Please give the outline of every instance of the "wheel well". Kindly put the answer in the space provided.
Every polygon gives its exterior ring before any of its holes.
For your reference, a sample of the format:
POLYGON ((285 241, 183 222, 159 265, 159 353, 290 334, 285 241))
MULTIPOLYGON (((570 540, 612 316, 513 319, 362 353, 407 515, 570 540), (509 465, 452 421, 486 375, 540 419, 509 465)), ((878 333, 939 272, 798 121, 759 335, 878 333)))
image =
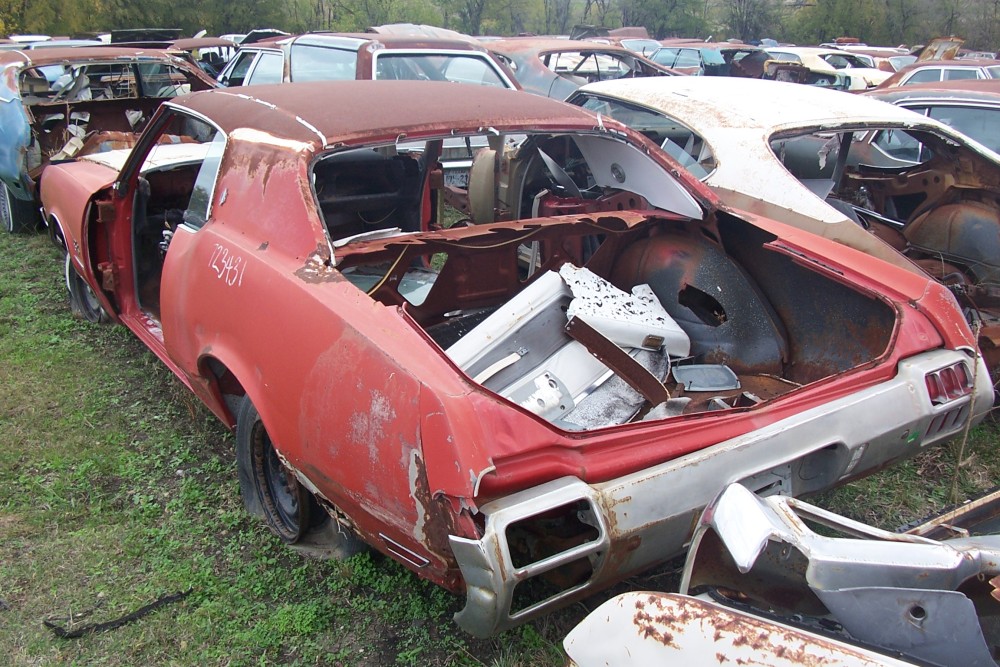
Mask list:
POLYGON ((53 212, 46 215, 45 221, 49 237, 53 244, 64 250, 68 250, 65 239, 65 235, 63 231, 61 223, 58 218, 53 212))
POLYGON ((199 363, 202 376, 208 378, 216 395, 219 399, 220 404, 225 408, 227 415, 227 422, 231 427, 235 427, 237 410, 241 399, 246 393, 245 389, 242 384, 226 365, 215 357, 205 356, 199 363))

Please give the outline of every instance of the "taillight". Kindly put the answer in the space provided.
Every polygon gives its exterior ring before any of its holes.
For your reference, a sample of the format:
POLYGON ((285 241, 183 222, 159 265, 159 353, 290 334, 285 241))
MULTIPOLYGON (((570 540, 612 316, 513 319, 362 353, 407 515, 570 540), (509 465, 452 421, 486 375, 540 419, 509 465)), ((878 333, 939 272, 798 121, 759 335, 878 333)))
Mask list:
POLYGON ((940 405, 971 394, 973 385, 972 376, 964 362, 957 362, 949 366, 926 374, 925 381, 929 396, 933 405, 940 405))

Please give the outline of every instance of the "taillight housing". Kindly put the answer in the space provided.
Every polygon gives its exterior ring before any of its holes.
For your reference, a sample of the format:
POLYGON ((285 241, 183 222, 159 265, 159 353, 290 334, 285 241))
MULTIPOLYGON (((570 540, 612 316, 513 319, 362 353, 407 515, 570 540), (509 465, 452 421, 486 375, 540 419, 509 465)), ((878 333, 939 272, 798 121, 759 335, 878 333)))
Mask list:
POLYGON ((929 396, 933 405, 941 405, 971 394, 973 386, 973 380, 972 375, 965 363, 960 361, 948 366, 926 374, 925 381, 929 396))

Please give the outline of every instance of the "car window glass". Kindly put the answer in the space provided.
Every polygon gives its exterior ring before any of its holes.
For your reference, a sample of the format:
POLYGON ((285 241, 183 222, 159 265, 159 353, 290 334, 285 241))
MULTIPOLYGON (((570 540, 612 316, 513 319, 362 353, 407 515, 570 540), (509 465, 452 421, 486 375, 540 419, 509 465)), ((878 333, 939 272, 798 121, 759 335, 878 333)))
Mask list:
POLYGON ((282 54, 275 52, 263 52, 257 62, 247 82, 247 85, 256 85, 276 83, 281 83, 283 76, 283 58, 282 54))
POLYGON ((1000 78, 1000 66, 993 67, 989 67, 985 68, 989 78, 1000 78))
POLYGON ((225 144, 225 135, 205 121, 176 112, 162 130, 157 142, 146 155, 140 169, 140 176, 150 185, 145 216, 147 221, 154 218, 164 218, 160 228, 173 228, 182 222, 198 229, 207 221, 215 182, 225 144))
POLYGON ((624 77, 632 72, 634 60, 630 58, 626 59, 615 54, 586 51, 572 51, 547 54, 543 57, 543 62, 549 69, 562 76, 581 83, 587 83, 624 77))
POLYGON ((700 67, 701 63, 701 59, 698 51, 694 49, 681 49, 673 66, 679 68, 700 67))
POLYGON ((375 79, 424 80, 447 81, 506 88, 508 86, 500 77, 496 68, 483 56, 473 55, 431 54, 427 55, 411 54, 376 54, 375 79))
POLYGON ((946 69, 944 72, 944 80, 962 80, 983 78, 980 72, 976 69, 946 69))
POLYGON ((258 51, 242 51, 237 54, 236 59, 229 71, 225 76, 225 84, 231 86, 242 86, 258 51))
POLYGON ((920 161, 921 153, 921 144, 917 139, 907 132, 896 129, 884 130, 877 133, 873 142, 877 146, 887 155, 896 159, 916 163, 920 161))
POLYGON ((930 116, 954 128, 995 151, 1000 152, 1000 109, 993 109, 974 107, 941 106, 930 109, 930 116))
POLYGON ((351 80, 356 79, 357 51, 299 44, 291 45, 290 54, 290 77, 292 81, 351 80))
POLYGON ((170 98, 191 92, 191 86, 186 75, 176 67, 165 63, 141 63, 137 67, 140 75, 141 89, 143 96, 165 99, 170 98))
POLYGON ((768 50, 768 53, 773 59, 786 62, 802 63, 801 59, 798 55, 787 52, 775 51, 768 50))
POLYGON ((925 82, 935 82, 941 79, 941 68, 925 68, 915 72, 906 80, 906 84, 911 84, 925 82))
POLYGON ((676 49, 663 48, 665 49, 660 49, 654 53, 651 59, 657 63, 668 67, 672 67, 676 59, 677 53, 676 49))
POLYGON ((701 55, 703 62, 707 65, 724 65, 726 62, 726 56, 722 51, 711 49, 706 49, 701 51, 701 55))
POLYGON ((844 69, 850 67, 851 65, 847 58, 844 57, 837 54, 827 54, 821 57, 823 60, 836 69, 844 69))
POLYGON ((207 222, 210 212, 210 208, 216 180, 221 163, 221 159, 225 148, 225 134, 208 127, 208 131, 214 132, 210 141, 206 143, 206 149, 205 156, 198 170, 191 196, 183 217, 184 223, 195 228, 199 228, 207 222))

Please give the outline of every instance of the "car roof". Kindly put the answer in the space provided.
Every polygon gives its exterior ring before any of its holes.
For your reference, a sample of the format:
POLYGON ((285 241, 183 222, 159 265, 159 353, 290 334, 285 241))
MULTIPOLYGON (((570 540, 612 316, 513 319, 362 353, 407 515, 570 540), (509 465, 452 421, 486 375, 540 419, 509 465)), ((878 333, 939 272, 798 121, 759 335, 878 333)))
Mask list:
POLYGON ((173 99, 168 105, 188 109, 212 119, 226 134, 245 128, 286 140, 308 143, 316 148, 343 142, 425 131, 433 133, 450 129, 476 129, 491 122, 522 128, 567 128, 590 129, 596 125, 594 116, 583 109, 529 93, 485 86, 440 82, 387 80, 383 81, 346 80, 302 83, 288 83, 199 92, 173 99))
POLYGON ((908 101, 927 100, 939 101, 945 100, 989 102, 1000 105, 1000 79, 959 79, 955 80, 936 82, 928 82, 871 91, 864 94, 878 99, 894 103, 904 100, 908 101))
POLYGON ((911 112, 874 99, 802 84, 729 77, 654 77, 612 80, 584 85, 578 92, 592 92, 664 110, 701 134, 709 136, 715 128, 735 129, 742 128, 814 126, 830 123, 862 122, 911 123, 919 118, 911 112))
POLYGON ((903 73, 918 69, 932 67, 988 67, 1000 65, 1000 60, 992 59, 952 59, 948 60, 927 60, 915 62, 900 69, 898 73, 903 73))
POLYGON ((886 88, 895 87, 913 71, 928 68, 958 68, 971 69, 985 67, 992 67, 1000 65, 1000 60, 970 59, 951 59, 947 60, 920 60, 900 68, 881 84, 879 88, 886 88))
POLYGON ((743 50, 758 51, 763 49, 759 46, 743 43, 721 42, 677 42, 675 43, 663 44, 660 48, 683 48, 687 49, 694 48, 716 50, 743 50))
POLYGON ((141 57, 182 60, 179 56, 160 49, 145 49, 121 47, 68 47, 37 49, 26 51, 7 51, 0 53, 0 68, 15 64, 31 64, 37 66, 62 63, 67 61, 75 63, 90 61, 129 60, 141 57))
POLYGON ((505 54, 516 53, 547 52, 584 51, 609 52, 624 53, 630 55, 636 55, 631 51, 616 44, 607 43, 584 40, 573 40, 539 37, 519 37, 490 41, 487 45, 489 49, 505 54))
POLYGON ((380 44, 385 48, 394 49, 428 49, 473 50, 480 51, 484 50, 482 46, 472 41, 458 38, 448 38, 408 33, 359 33, 337 32, 309 32, 286 39, 283 43, 307 42, 316 45, 344 46, 349 44, 355 48, 371 43, 380 44))

